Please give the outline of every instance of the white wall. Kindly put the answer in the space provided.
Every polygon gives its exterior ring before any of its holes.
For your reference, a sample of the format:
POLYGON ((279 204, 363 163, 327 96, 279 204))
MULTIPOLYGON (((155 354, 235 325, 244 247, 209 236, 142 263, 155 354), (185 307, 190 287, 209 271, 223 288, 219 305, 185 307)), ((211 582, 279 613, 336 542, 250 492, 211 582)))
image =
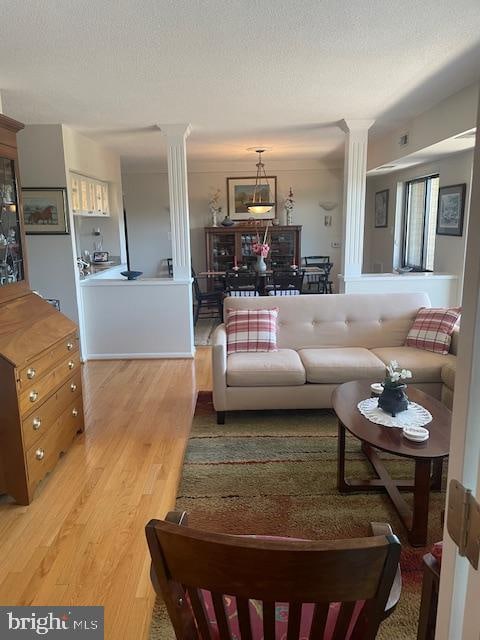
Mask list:
POLYGON ((90 218, 74 216, 76 230, 77 248, 79 253, 86 249, 92 252, 94 237, 92 233, 94 228, 100 228, 104 240, 103 247, 113 255, 125 259, 122 186, 120 159, 118 155, 94 141, 88 138, 69 127, 63 125, 64 159, 68 183, 69 202, 71 202, 70 179, 70 172, 76 172, 89 177, 98 179, 109 183, 109 201, 111 214, 109 218, 90 218))
MULTIPOLYGON (((27 252, 30 286, 45 297, 59 299, 62 311, 74 321, 78 323, 78 312, 75 289, 75 278, 73 258, 72 235, 27 235, 27 252)), ((18 148, 21 185, 25 187, 39 187, 66 188, 67 182, 64 160, 63 138, 61 125, 28 125, 18 135, 18 148)))
POLYGON ((382 136, 377 136, 371 139, 369 143, 367 164, 369 170, 394 161, 475 127, 477 122, 477 115, 479 88, 479 84, 474 84, 450 96, 433 107, 408 121, 398 128, 382 136), (406 133, 409 137, 408 144, 404 146, 399 145, 400 136, 406 133))
MULTIPOLYGON (((302 255, 329 255, 334 263, 334 283, 340 266, 340 248, 332 248, 331 242, 341 242, 342 218, 342 196, 343 172, 341 168, 330 168, 318 165, 300 166, 280 162, 266 166, 268 174, 277 176, 277 190, 278 214, 281 224, 285 219, 282 203, 292 185, 296 202, 293 223, 302 225, 302 255), (319 201, 337 202, 338 206, 333 211, 327 212, 320 208, 319 201), (332 227, 324 227, 324 215, 332 215, 332 227)), ((168 183, 166 173, 136 173, 127 170, 123 176, 125 202, 128 216, 129 244, 132 266, 145 272, 146 276, 165 275, 159 268, 164 264, 163 259, 171 255, 169 236, 170 226, 168 206, 168 183)), ((226 191, 226 178, 230 176, 252 176, 253 161, 252 165, 230 166, 217 164, 197 165, 189 169, 188 180, 190 214, 192 263, 197 270, 205 269, 205 248, 204 227, 210 225, 210 216, 208 204, 210 193, 219 187, 222 192, 221 202, 223 213, 227 212, 226 191)))
MULTIPOLYGON (((460 290, 463 271, 467 230, 473 158, 473 151, 453 155, 431 163, 415 166, 400 172, 393 172, 386 175, 368 177, 367 184, 365 230, 364 273, 372 273, 376 262, 383 263, 383 272, 391 272, 394 265, 394 253, 396 237, 395 228, 402 230, 396 215, 403 216, 403 188, 398 189, 398 185, 415 178, 438 173, 440 177, 440 187, 462 183, 467 183, 463 237, 436 236, 434 271, 457 275, 460 279, 460 290), (374 204, 375 192, 389 188, 388 228, 374 228, 374 204)), ((401 251, 401 234, 399 234, 397 250, 401 251)))
POLYGON ((145 277, 165 276, 167 274, 165 258, 171 257, 172 253, 171 246, 168 183, 167 173, 134 174, 127 173, 123 175, 123 187, 127 217, 130 261, 131 269, 143 271, 145 277))

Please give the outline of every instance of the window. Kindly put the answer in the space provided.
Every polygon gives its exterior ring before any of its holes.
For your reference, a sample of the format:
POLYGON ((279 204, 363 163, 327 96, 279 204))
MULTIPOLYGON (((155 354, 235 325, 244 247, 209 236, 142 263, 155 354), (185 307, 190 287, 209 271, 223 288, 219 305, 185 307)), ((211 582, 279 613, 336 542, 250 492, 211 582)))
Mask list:
POLYGON ((414 270, 420 271, 433 270, 435 245, 437 211, 439 183, 439 176, 435 175, 408 181, 405 186, 405 209, 404 230, 403 267, 410 267, 414 270))

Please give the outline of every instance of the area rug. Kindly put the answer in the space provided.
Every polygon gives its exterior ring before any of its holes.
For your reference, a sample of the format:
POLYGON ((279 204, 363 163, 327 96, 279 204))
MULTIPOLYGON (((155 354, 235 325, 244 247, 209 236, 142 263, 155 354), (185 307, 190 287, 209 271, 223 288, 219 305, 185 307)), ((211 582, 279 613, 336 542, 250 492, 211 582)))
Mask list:
POLYGON ((194 342, 195 346, 206 346, 211 345, 211 341, 213 332, 220 322, 219 318, 200 318, 197 322, 194 331, 194 342))
MULTIPOLYGON (((378 636, 379 640, 415 640, 417 630, 422 574, 422 557, 434 541, 441 540, 441 511, 444 507, 445 493, 433 493, 431 498, 429 524, 429 540, 426 548, 413 548, 408 545, 404 530, 388 497, 382 494, 358 494, 343 496, 336 490, 337 430, 335 415, 328 411, 256 411, 228 413, 225 426, 217 426, 210 393, 200 393, 185 457, 182 479, 175 508, 189 512, 189 526, 205 530, 230 533, 276 535, 320 539, 352 538, 369 535, 369 522, 389 522, 402 542, 401 562, 403 583, 401 600, 395 612, 383 623, 378 636)), ((347 470, 350 477, 374 477, 360 450, 358 441, 351 437, 347 438, 347 470)), ((174 635, 162 602, 157 600, 153 613, 150 640, 174 640, 174 635)), ((411 461, 382 455, 392 477, 411 477, 413 466, 411 461)))

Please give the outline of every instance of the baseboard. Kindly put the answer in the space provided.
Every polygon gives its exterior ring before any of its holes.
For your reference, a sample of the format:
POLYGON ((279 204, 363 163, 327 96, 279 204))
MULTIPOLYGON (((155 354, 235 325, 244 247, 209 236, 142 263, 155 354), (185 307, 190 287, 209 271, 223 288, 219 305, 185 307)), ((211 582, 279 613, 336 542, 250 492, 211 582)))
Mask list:
POLYGON ((131 353, 93 354, 88 354, 85 359, 85 361, 98 360, 112 360, 153 359, 194 359, 194 351, 190 352, 174 352, 146 353, 131 353))

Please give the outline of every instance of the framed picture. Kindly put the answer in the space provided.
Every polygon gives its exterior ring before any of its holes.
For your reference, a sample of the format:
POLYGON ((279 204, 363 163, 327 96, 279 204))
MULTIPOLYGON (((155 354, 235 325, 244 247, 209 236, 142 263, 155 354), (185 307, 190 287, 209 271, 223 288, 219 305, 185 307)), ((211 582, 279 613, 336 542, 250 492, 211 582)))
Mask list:
MULTIPOLYGON (((239 178, 233 177, 227 179, 228 216, 233 220, 246 220, 252 218, 259 219, 272 219, 276 218, 276 204, 268 213, 252 215, 244 204, 252 200, 255 186, 256 177, 239 178)), ((267 176, 268 183, 270 188, 263 186, 261 195, 263 200, 267 201, 273 198, 273 202, 277 202, 277 176, 267 176)))
POLYGON ((466 183, 443 187, 439 188, 439 194, 436 232, 438 235, 457 236, 462 236, 463 232, 463 228, 466 188, 466 183))
POLYGON ((23 188, 22 191, 24 215, 24 221, 25 231, 27 235, 69 235, 66 188, 23 188))
POLYGON ((389 190, 387 189, 375 193, 375 228, 384 228, 388 226, 388 214, 389 194, 389 190))

